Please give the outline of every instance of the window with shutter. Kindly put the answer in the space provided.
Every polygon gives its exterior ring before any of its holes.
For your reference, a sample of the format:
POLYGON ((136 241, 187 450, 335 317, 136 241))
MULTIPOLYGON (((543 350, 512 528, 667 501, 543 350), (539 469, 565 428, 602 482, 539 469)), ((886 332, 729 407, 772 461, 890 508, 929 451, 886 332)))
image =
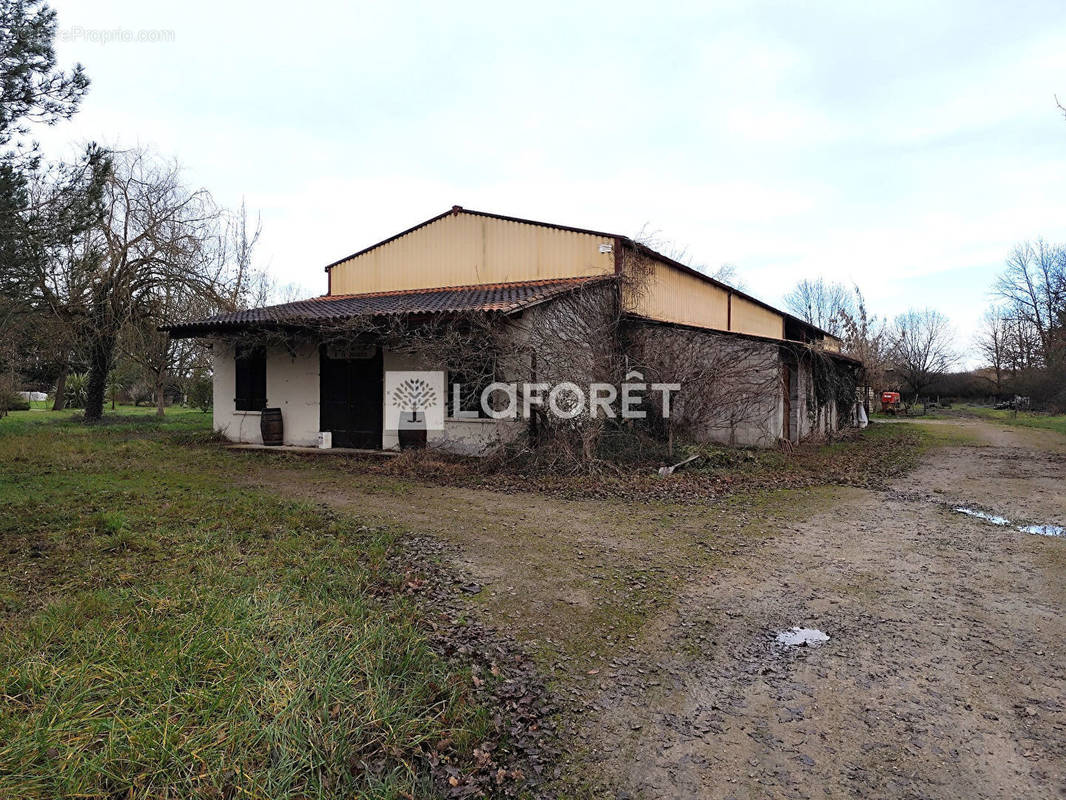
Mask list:
POLYGON ((236 388, 235 409, 239 411, 262 411, 266 406, 266 357, 265 348, 256 348, 243 353, 239 352, 236 358, 236 388))

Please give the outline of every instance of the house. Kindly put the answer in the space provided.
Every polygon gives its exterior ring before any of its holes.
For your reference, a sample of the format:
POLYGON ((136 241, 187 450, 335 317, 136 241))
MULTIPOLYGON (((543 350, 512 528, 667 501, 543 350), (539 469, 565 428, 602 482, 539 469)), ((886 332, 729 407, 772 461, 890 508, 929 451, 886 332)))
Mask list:
POLYGON ((567 414, 587 406, 589 421, 614 413, 622 404, 614 387, 626 380, 673 389, 645 393, 647 413, 633 423, 698 439, 764 447, 828 432, 850 422, 855 403, 855 375, 861 365, 840 353, 840 342, 826 332, 621 235, 455 208, 326 266, 328 294, 308 300, 217 315, 170 327, 172 337, 202 337, 211 343, 214 365, 214 427, 233 442, 260 443, 260 412, 268 406, 281 409, 285 444, 312 446, 328 431, 335 447, 397 449, 410 426, 423 432, 406 440, 469 453, 479 453, 545 425, 578 426, 567 414), (417 372, 442 378, 419 380, 420 390, 444 402, 440 420, 431 423, 428 409, 395 412, 390 376, 417 372), (565 403, 552 387, 568 385, 565 403), (608 384, 607 398, 592 385, 608 384), (550 420, 549 407, 566 421, 550 420))

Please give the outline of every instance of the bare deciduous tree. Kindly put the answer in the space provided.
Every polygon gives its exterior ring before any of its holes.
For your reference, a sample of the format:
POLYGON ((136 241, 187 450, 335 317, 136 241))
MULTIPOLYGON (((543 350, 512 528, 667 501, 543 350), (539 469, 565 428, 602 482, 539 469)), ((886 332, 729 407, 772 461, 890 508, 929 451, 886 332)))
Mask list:
POLYGON ((784 296, 785 307, 794 315, 819 328, 840 338, 844 332, 844 315, 855 316, 852 292, 844 284, 825 281, 821 276, 813 280, 803 279, 784 296))
POLYGON ((916 398, 939 377, 945 373, 957 362, 959 357, 953 346, 954 335, 947 317, 935 310, 927 308, 920 310, 912 309, 896 317, 891 330, 891 348, 893 364, 916 398))
POLYGON ((163 286, 184 287, 207 294, 218 290, 225 278, 213 249, 218 240, 219 212, 206 190, 190 190, 183 184, 178 164, 161 159, 142 148, 116 153, 105 189, 105 205, 102 223, 85 237, 80 269, 85 269, 89 373, 85 416, 87 421, 99 420, 120 331, 140 317, 147 317, 163 286))
POLYGON ((863 404, 867 403, 871 388, 880 389, 884 384, 889 354, 889 344, 887 327, 884 318, 869 315, 863 294, 856 284, 853 288, 853 299, 849 308, 840 310, 841 327, 844 353, 857 359, 863 363, 861 385, 863 396, 863 404))
POLYGON ((996 375, 997 393, 1006 391, 1031 396, 1036 404, 1054 408, 1066 406, 1066 247, 1039 239, 1034 242, 1022 242, 1012 251, 994 287, 1000 303, 988 312, 977 342, 977 348, 996 375))
POLYGON ((233 310, 260 307, 279 302, 287 302, 300 298, 296 297, 280 299, 276 296, 274 284, 266 270, 255 267, 254 252, 262 232, 262 219, 257 215, 254 225, 250 222, 245 199, 236 212, 221 212, 223 228, 215 264, 216 275, 214 283, 221 310, 233 310))
POLYGON ((739 268, 736 264, 730 263, 724 263, 719 266, 717 270, 707 273, 714 279, 720 282, 742 291, 746 289, 745 283, 741 277, 739 268))
POLYGON ((137 312, 123 329, 119 341, 124 354, 140 368, 156 402, 157 416, 165 415, 165 394, 168 384, 184 385, 195 375, 209 372, 209 360, 201 343, 191 339, 171 339, 166 332, 158 329, 192 317, 204 318, 220 312, 267 305, 274 293, 273 283, 265 271, 254 265, 254 250, 261 233, 261 221, 257 218, 254 226, 249 223, 247 208, 243 200, 237 212, 219 211, 219 229, 205 228, 207 235, 201 242, 201 248, 190 252, 194 262, 185 269, 171 272, 144 293, 137 312), (187 276, 203 273, 201 279, 190 281, 187 276))
POLYGON ((166 388, 170 382, 182 383, 198 368, 203 368, 206 361, 203 346, 194 339, 172 339, 167 332, 158 330, 161 325, 173 324, 192 315, 204 318, 218 311, 218 305, 202 292, 195 291, 183 283, 168 282, 151 289, 142 300, 140 311, 123 327, 118 339, 119 347, 128 359, 139 367, 144 380, 151 386, 158 416, 164 416, 166 388))
POLYGON ((1056 332, 1061 329, 1066 311, 1066 248, 1039 239, 1034 243, 1025 242, 1017 246, 1007 260, 1005 269, 996 284, 996 291, 1005 303, 1011 318, 1030 327, 1039 344, 1039 354, 1044 366, 1055 364, 1061 355, 1056 347, 1056 332))
POLYGON ((694 258, 686 247, 664 237, 661 231, 652 229, 646 223, 637 234, 632 237, 634 241, 659 253, 674 261, 698 271, 720 282, 742 291, 747 289, 740 273, 740 269, 736 264, 728 262, 722 264, 716 269, 694 258))
POLYGON ((993 371, 995 392, 1000 395, 1003 391, 1004 374, 1009 367, 1011 359, 1010 351, 1012 340, 1012 323, 1001 308, 991 308, 984 315, 975 342, 976 350, 982 357, 985 363, 993 371))

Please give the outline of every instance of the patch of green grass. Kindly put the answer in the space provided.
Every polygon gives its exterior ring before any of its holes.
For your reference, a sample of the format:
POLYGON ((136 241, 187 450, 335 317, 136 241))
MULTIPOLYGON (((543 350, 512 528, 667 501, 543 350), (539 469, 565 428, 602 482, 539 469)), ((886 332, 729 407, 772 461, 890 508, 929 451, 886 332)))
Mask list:
MULTIPOLYGON (((930 424, 926 424, 920 421, 903 423, 895 423, 891 427, 912 432, 919 444, 918 455, 923 450, 933 447, 984 446, 988 443, 983 441, 977 433, 960 425, 945 421, 940 421, 930 424)), ((882 425, 882 429, 890 426, 882 425)))
POLYGON ((126 523, 125 515, 120 512, 112 512, 108 513, 102 512, 97 515, 96 526, 98 532, 108 534, 115 534, 122 530, 126 523))
POLYGON ((90 428, 75 421, 76 412, 26 412, 0 420, 0 533, 6 548, 0 567, 0 798, 131 797, 391 798, 432 796, 427 760, 432 748, 450 740, 447 753, 468 754, 487 732, 490 712, 470 699, 470 675, 433 652, 421 631, 417 607, 392 591, 402 580, 387 564, 399 531, 366 527, 351 517, 234 486, 229 478, 243 466, 238 455, 195 444, 210 439, 210 415, 169 411, 162 421, 147 413, 110 417, 90 428))
POLYGON ((965 410, 982 418, 1008 425, 1015 426, 1050 430, 1066 436, 1066 415, 1052 415, 1021 411, 999 410, 974 406, 968 406, 965 410))

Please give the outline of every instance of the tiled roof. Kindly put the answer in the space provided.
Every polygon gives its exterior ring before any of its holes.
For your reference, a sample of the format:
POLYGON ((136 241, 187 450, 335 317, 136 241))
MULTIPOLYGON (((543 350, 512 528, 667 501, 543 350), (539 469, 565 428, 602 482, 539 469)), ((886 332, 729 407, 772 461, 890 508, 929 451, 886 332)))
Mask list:
POLYGON ((592 282, 604 280, 604 276, 393 291, 350 295, 329 295, 278 305, 220 314, 205 319, 168 326, 172 338, 186 338, 261 326, 298 326, 337 321, 365 316, 410 315, 473 311, 490 311, 509 314, 545 301, 592 282))

